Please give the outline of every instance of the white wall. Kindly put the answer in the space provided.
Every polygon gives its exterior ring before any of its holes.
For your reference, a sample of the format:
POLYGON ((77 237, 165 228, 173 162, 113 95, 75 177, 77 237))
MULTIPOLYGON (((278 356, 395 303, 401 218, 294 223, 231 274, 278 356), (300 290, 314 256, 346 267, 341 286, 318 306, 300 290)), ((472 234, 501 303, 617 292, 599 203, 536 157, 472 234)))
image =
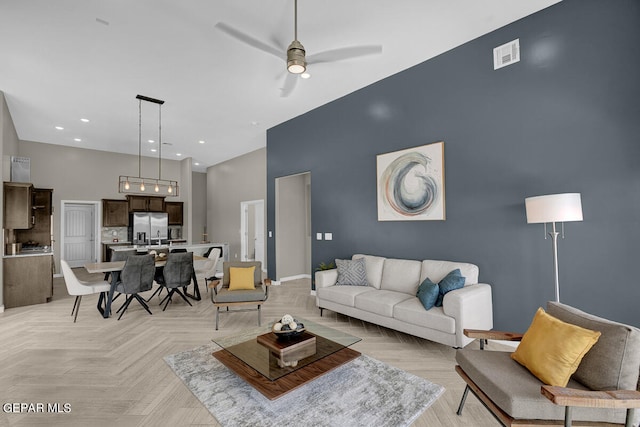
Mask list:
MULTIPOLYGON (((241 212, 240 203, 244 201, 259 200, 266 200, 266 147, 207 168, 207 224, 208 240, 212 242, 228 242, 230 246, 230 260, 240 260, 241 242, 240 230, 241 226, 241 212)), ((266 263, 266 236, 265 241, 265 267, 266 263)))

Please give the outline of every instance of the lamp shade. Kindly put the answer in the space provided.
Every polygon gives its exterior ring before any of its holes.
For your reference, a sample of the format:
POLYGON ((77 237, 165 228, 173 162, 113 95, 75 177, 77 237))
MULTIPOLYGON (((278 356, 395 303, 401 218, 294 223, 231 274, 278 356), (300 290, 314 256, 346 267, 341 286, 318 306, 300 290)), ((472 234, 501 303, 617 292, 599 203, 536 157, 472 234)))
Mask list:
POLYGON ((583 220, 581 201, 581 193, 564 193, 557 194, 529 197, 525 199, 527 223, 545 223, 558 222, 581 221, 583 220))

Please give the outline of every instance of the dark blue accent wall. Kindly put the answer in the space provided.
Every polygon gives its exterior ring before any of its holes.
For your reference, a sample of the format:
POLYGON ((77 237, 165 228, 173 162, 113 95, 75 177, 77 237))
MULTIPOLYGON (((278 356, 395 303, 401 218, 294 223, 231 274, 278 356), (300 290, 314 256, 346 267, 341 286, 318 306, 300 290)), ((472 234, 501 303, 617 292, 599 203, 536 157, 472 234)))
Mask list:
MULTIPOLYGON (((312 264, 362 253, 398 258, 455 260, 476 263, 480 269, 480 281, 493 285, 495 329, 525 330, 537 308, 554 298, 551 241, 544 239, 542 224, 526 224, 524 200, 528 196, 568 192, 582 192, 584 221, 565 224, 566 239, 559 241, 561 301, 601 316, 640 326, 640 144, 640 3, 636 0, 567 0, 270 129, 267 134, 267 229, 275 231, 275 178, 305 171, 311 171, 312 232, 333 232, 333 241, 312 241, 312 264), (378 222, 376 200, 376 155, 438 141, 445 141, 446 221, 378 222), (521 62, 493 71, 492 48, 517 38, 521 41, 521 62)), ((268 239, 269 277, 275 277, 275 238, 268 239)))

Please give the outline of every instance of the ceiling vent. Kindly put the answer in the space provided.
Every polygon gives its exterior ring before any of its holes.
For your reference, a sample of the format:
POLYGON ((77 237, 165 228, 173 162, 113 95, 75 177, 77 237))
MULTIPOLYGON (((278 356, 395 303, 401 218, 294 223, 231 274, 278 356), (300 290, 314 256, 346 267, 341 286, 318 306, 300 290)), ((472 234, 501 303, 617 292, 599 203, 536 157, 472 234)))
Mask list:
POLYGON ((507 66, 520 61, 520 53, 519 38, 512 41, 497 47, 493 49, 494 65, 494 70, 507 66))

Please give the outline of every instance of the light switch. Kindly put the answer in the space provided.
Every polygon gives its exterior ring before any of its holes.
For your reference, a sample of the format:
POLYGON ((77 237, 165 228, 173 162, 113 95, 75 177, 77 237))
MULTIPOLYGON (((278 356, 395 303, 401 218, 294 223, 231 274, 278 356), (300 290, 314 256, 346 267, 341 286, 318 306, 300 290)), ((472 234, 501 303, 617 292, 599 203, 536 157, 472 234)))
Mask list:
POLYGON ((271 238, 272 236, 272 231, 268 231, 268 237, 271 238))
POLYGON ((323 234, 321 233, 316 233, 316 240, 323 240, 323 234))
POLYGON ((332 233, 324 233, 324 236, 325 240, 332 240, 332 233))

